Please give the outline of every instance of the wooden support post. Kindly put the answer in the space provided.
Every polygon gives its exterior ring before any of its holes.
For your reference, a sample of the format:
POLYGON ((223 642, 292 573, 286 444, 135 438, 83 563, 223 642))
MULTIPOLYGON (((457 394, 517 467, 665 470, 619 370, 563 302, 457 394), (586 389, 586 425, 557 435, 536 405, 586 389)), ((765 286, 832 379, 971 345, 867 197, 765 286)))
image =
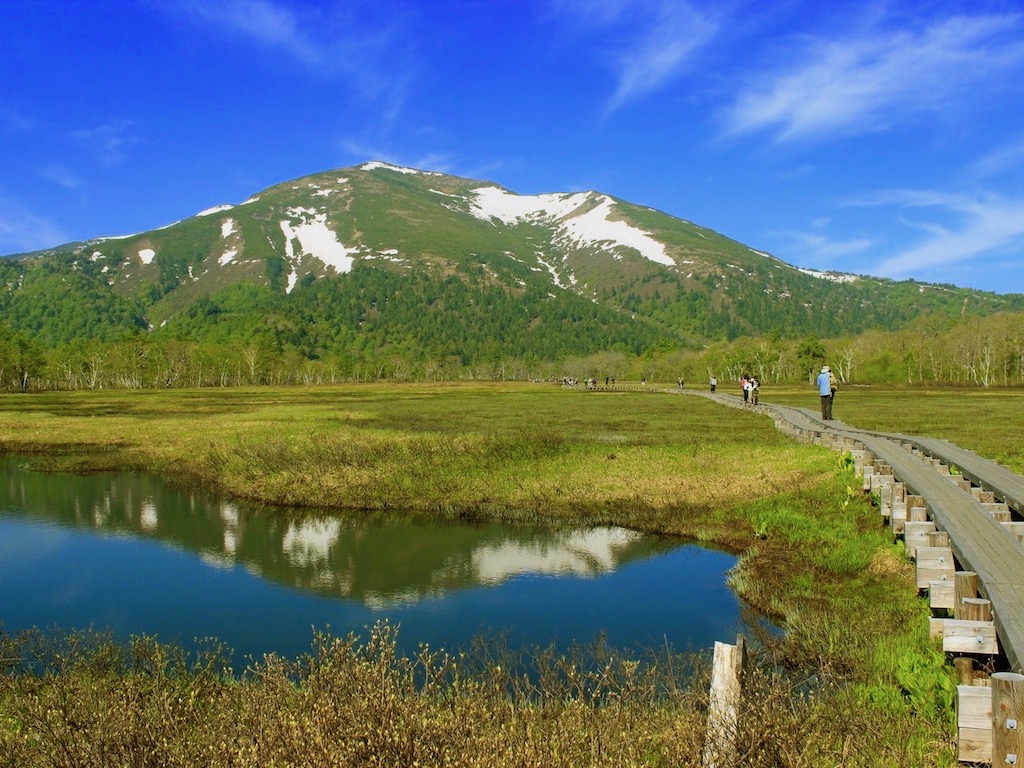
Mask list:
POLYGON ((1014 765, 1019 766, 1024 764, 1024 675, 1014 673, 1000 672, 992 674, 992 687, 991 691, 993 735, 992 762, 994 766, 1014 765))
POLYGON ((905 547, 907 554, 911 559, 915 559, 917 549, 928 545, 928 536, 936 530, 935 524, 931 521, 919 522, 915 522, 907 521, 904 526, 904 531, 905 547))
POLYGON ((906 507, 907 511, 906 518, 908 521, 921 522, 928 520, 927 510, 924 497, 919 495, 908 495, 906 499, 906 507))
POLYGON ((949 534, 944 531, 935 531, 928 534, 927 539, 927 546, 932 547, 950 547, 950 541, 949 534))
POLYGON ((874 467, 871 465, 865 465, 863 468, 863 477, 862 490, 867 491, 871 491, 871 480, 874 474, 874 467))
POLYGON ((993 616, 991 604, 991 601, 984 598, 975 597, 977 598, 963 598, 961 602, 961 615, 959 618, 970 621, 992 621, 993 616))
POLYGON ((928 520, 929 518, 927 507, 922 504, 921 506, 908 506, 907 519, 908 521, 917 522, 923 522, 928 520))
POLYGON ((891 504, 890 521, 894 535, 901 535, 904 531, 904 524, 906 520, 906 488, 905 483, 899 482, 894 482, 893 487, 891 504))
POLYGON ((903 535, 905 532, 905 525, 907 518, 907 508, 905 499, 903 500, 894 500, 892 504, 891 519, 892 532, 894 536, 903 535))
POLYGON ((947 619, 942 621, 942 647, 944 652, 964 653, 994 655, 999 653, 998 640, 993 622, 987 622, 947 619))
POLYGON ((918 546, 916 550, 916 581, 918 589, 927 589, 931 581, 948 581, 953 582, 955 578, 955 564, 952 552, 950 548, 918 546))
POLYGON ((974 659, 968 656, 962 656, 954 659, 954 665, 960 685, 968 686, 973 685, 974 677, 974 659))
POLYGON ((990 503, 986 502, 979 502, 980 507, 989 513, 1000 512, 1009 512, 1009 506, 1002 502, 994 502, 990 503))
POLYGON ((957 685, 957 696, 958 760, 962 762, 970 762, 987 763, 992 761, 992 744, 993 740, 992 717, 992 693, 988 687, 957 685))
POLYGON ((955 601, 955 593, 954 582, 949 580, 931 581, 928 586, 929 598, 929 604, 932 609, 953 610, 955 601))
POLYGON ((976 501, 983 503, 994 503, 995 501, 994 493, 991 491, 986 491, 979 488, 975 487, 970 490, 976 501))
POLYGON ((894 478, 890 475, 883 477, 879 489, 879 510, 881 515, 886 518, 891 518, 894 478))
POLYGON ((736 737, 738 725, 738 716, 742 690, 742 677, 745 654, 745 639, 738 635, 736 646, 715 641, 706 738, 702 763, 705 768, 731 768, 737 765, 736 737))
POLYGON ((970 571, 957 571, 954 580, 955 587, 954 602, 954 618, 962 620, 964 611, 963 602, 964 598, 976 598, 978 595, 978 588, 979 580, 976 572, 970 571))
POLYGON ((1019 541, 1024 542, 1024 522, 1003 522, 1002 525, 1007 531, 1019 541))

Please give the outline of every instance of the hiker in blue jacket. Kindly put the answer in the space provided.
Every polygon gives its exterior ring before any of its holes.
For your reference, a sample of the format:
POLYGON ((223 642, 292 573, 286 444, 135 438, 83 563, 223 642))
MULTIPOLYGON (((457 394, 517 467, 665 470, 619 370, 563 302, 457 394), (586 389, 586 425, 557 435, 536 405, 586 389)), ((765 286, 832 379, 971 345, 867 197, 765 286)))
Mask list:
POLYGON ((822 367, 821 371, 816 380, 821 401, 822 420, 832 420, 832 406, 835 389, 835 380, 828 365, 822 367))

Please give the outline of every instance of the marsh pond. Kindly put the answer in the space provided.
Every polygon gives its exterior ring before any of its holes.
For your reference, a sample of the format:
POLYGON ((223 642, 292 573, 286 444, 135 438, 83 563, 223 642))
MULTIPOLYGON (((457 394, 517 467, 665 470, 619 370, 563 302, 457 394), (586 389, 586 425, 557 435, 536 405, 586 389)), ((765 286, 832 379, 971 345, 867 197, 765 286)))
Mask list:
POLYGON ((361 634, 381 618, 399 626, 399 646, 411 653, 422 643, 451 650, 467 646, 479 634, 500 634, 510 646, 586 645, 602 635, 613 646, 701 651, 744 630, 740 601, 725 583, 735 557, 667 538, 646 536, 620 528, 571 529, 486 523, 447 524, 397 518, 367 524, 352 517, 254 508, 175 487, 152 475, 119 472, 80 476, 30 471, 28 459, 0 458, 0 626, 10 634, 33 626, 46 629, 97 628, 121 638, 145 634, 188 646, 197 638, 217 638, 232 648, 240 661, 273 652, 292 657, 310 651, 314 628, 338 635, 361 634))

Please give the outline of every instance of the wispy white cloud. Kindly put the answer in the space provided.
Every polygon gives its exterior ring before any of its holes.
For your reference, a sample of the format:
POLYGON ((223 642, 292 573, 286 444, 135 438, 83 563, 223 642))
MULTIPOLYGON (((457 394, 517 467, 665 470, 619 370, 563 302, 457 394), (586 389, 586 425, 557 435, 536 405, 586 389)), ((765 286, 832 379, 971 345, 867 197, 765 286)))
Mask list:
POLYGON ((914 245, 885 258, 874 267, 873 272, 882 276, 901 278, 927 273, 931 269, 952 264, 971 262, 984 263, 987 259, 1005 256, 1007 251, 1020 252, 1024 247, 1024 199, 1010 199, 990 194, 972 197, 928 191, 889 191, 856 202, 863 205, 896 205, 902 210, 935 211, 934 217, 927 220, 907 220, 904 224, 924 234, 924 238, 914 245))
POLYGON ((1024 137, 1015 141, 996 148, 975 162, 970 169, 973 174, 980 177, 991 177, 1010 170, 1016 170, 1024 161, 1024 137))
MULTIPOLYGON (((791 231, 769 233, 772 237, 780 239, 784 244, 779 250, 787 254, 787 260, 801 266, 819 269, 829 269, 843 271, 863 271, 853 269, 843 261, 871 250, 874 245, 873 241, 867 238, 837 239, 820 232, 791 231)), ((812 225, 822 229, 821 219, 812 225)))
POLYGON ((196 23, 212 26, 267 47, 278 49, 307 65, 316 66, 328 59, 331 45, 315 37, 312 25, 304 28, 297 9, 266 0, 227 0, 223 2, 211 3, 200 0, 171 0, 162 5, 167 9, 181 13, 196 23))
POLYGON ((718 26, 705 15, 683 4, 663 3, 658 9, 649 26, 638 31, 628 47, 614 55, 615 73, 618 81, 616 89, 607 106, 607 112, 613 112, 629 102, 659 90, 685 71, 694 53, 713 38, 718 26))
POLYGON ((379 161, 402 167, 409 167, 427 171, 435 171, 443 173, 454 173, 452 158, 446 153, 432 153, 413 155, 387 148, 355 138, 345 138, 340 143, 340 147, 350 161, 357 164, 370 161, 379 161))
POLYGON ((82 179, 60 164, 51 163, 39 168, 39 174, 44 178, 68 190, 80 188, 83 183, 82 179))
POLYGON ((34 121, 26 117, 19 112, 8 107, 0 105, 0 130, 12 132, 23 132, 31 130, 35 127, 34 121))
POLYGON ((606 112, 611 113, 634 101, 660 90, 687 71, 696 52, 711 41, 719 30, 719 24, 709 13, 679 0, 586 0, 582 2, 558 0, 551 5, 560 15, 574 19, 587 35, 614 33, 614 37, 603 45, 605 63, 612 72, 617 84, 606 105, 606 112))
POLYGON ((70 240, 58 224, 52 220, 35 214, 17 202, 0 195, 0 254, 7 254, 28 252, 61 244, 70 240))
POLYGON ((92 151, 104 165, 115 165, 125 160, 127 156, 127 148, 139 143, 140 139, 132 133, 134 123, 127 120, 114 120, 108 123, 92 128, 73 131, 70 135, 92 151))
POLYGON ((725 114, 726 132, 733 135, 771 129, 781 141, 812 138, 839 133, 854 134, 883 130, 895 122, 950 107, 954 100, 970 94, 969 87, 983 82, 989 91, 1005 78, 1019 76, 1024 59, 1020 14, 948 17, 919 30, 886 31, 877 27, 842 40, 812 39, 775 69, 753 79, 739 94, 725 114))
POLYGON ((340 4, 328 10, 322 6, 302 5, 276 0, 222 0, 216 3, 203 0, 160 0, 162 8, 200 27, 212 29, 236 39, 285 55, 319 77, 343 78, 364 96, 387 102, 395 100, 395 93, 405 87, 406 76, 398 73, 408 56, 409 46, 398 44, 402 37, 402 19, 397 12, 387 14, 385 23, 377 16, 371 21, 361 22, 358 18, 360 10, 369 4, 350 3, 340 4))

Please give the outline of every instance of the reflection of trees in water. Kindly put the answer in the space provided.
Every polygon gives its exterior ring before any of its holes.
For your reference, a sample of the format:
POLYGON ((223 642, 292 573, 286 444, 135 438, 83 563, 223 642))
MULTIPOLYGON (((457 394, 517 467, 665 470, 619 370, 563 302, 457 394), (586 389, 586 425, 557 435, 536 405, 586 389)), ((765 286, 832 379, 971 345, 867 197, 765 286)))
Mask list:
POLYGON ((350 517, 277 510, 266 512, 171 486, 150 475, 127 473, 79 476, 36 473, 19 470, 14 459, 0 460, 0 503, 12 512, 71 526, 158 539, 198 554, 206 562, 219 567, 240 565, 261 576, 290 586, 328 595, 350 597, 372 606, 411 601, 484 584, 495 584, 523 574, 571 574, 585 577, 611 572, 625 563, 669 551, 680 545, 676 540, 645 536, 619 528, 569 529, 493 524, 445 524, 402 518, 372 524, 350 517))

